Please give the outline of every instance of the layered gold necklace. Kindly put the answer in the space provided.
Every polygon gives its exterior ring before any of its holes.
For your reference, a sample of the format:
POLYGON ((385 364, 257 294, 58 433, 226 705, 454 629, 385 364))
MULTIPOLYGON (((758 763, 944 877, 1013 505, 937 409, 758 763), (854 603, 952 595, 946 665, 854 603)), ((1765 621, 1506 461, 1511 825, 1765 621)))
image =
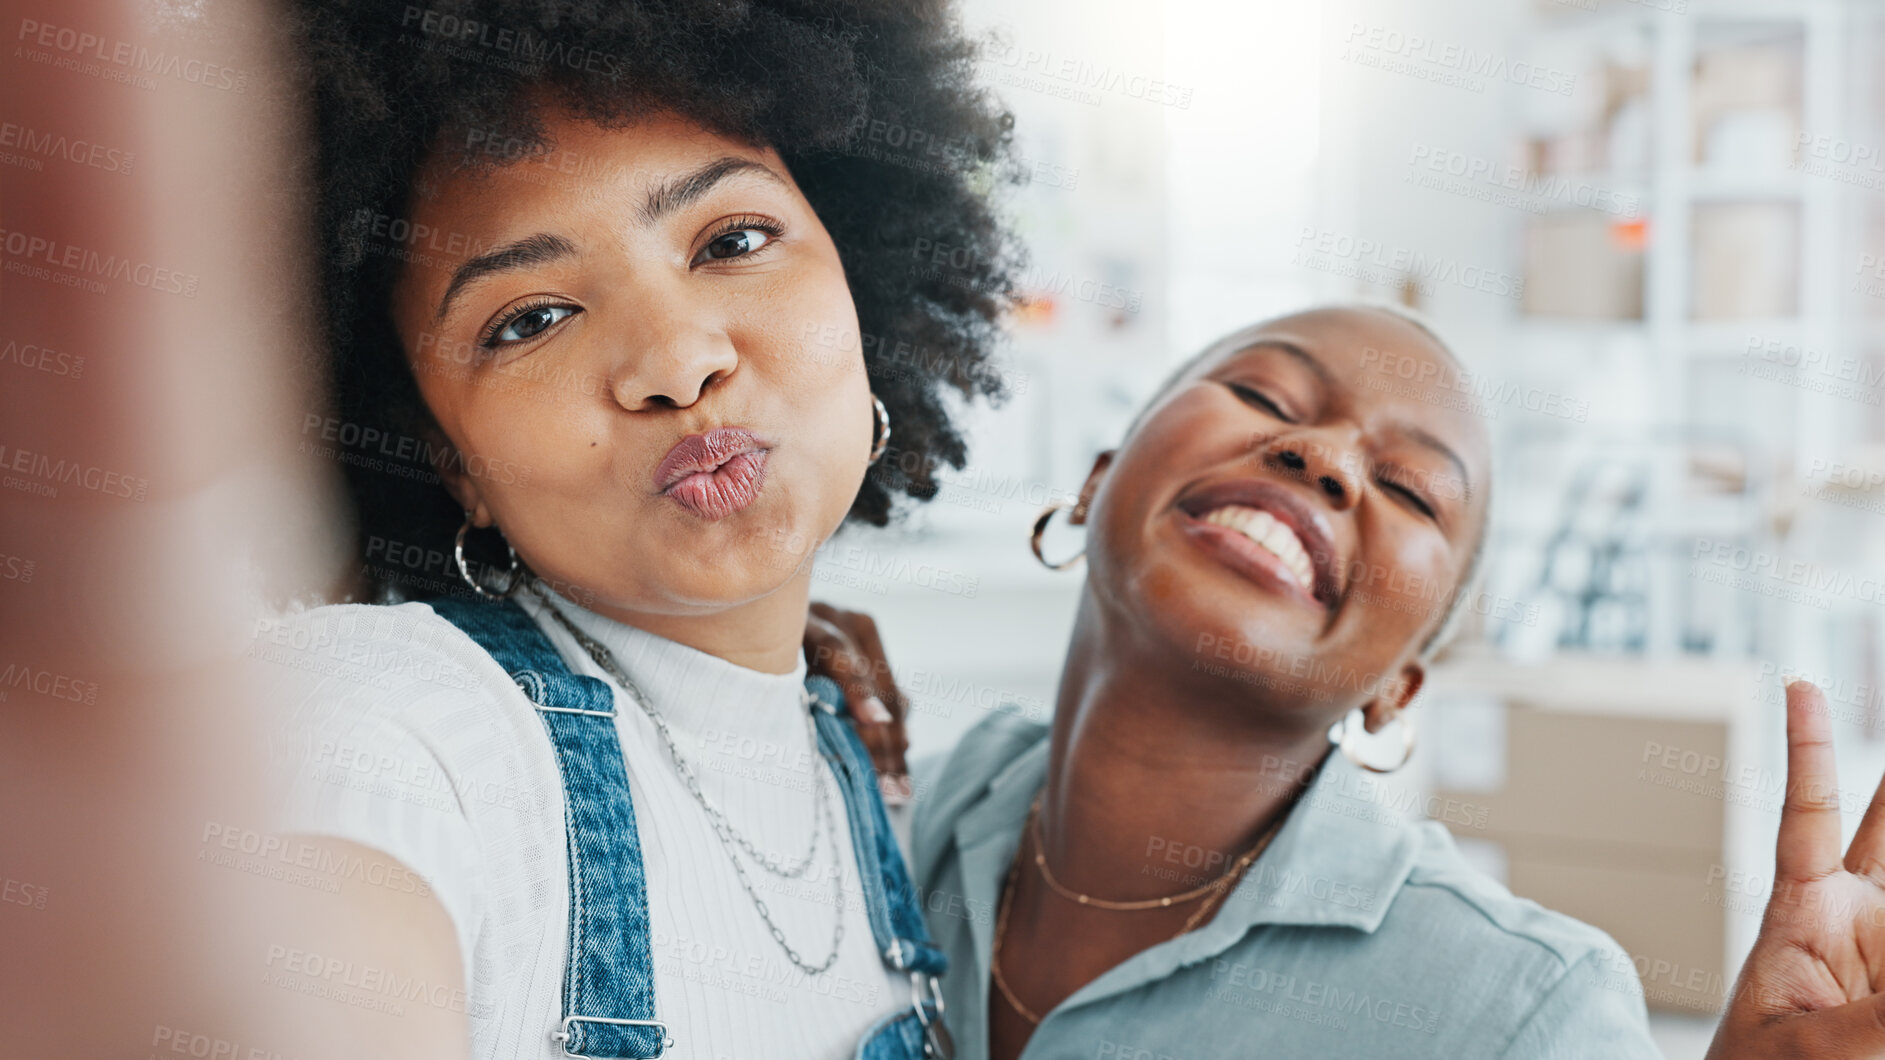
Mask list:
MULTIPOLYGON (((1279 813, 1252 845, 1220 875, 1201 885, 1175 895, 1139 900, 1115 900, 1103 899, 1068 888, 1055 878, 1046 858, 1040 820, 1040 799, 1038 795, 1030 809, 1026 831, 1033 850, 1033 863, 1045 883, 1057 894, 1079 905, 1108 911, 1129 912, 1168 908, 1202 898, 1206 899, 1170 938, 1176 938, 1193 930, 1209 916, 1219 900, 1267 847, 1288 815, 1287 809, 1279 813)), ((1006 980, 1001 967, 1002 940, 1005 935, 1020 863, 1018 851, 1016 864, 1009 869, 1000 901, 991 954, 991 977, 1006 1002, 1031 1025, 1038 1025, 1044 1018, 1021 1001, 1006 980)))

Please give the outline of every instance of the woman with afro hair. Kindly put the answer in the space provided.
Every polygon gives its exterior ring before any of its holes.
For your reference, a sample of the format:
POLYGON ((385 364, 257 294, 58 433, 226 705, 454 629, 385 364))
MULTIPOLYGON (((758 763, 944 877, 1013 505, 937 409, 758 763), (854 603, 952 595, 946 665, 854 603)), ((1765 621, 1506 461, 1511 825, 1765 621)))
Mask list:
MULTIPOLYGON (((839 686, 808 674, 803 651, 813 552, 847 520, 884 525, 899 497, 931 498, 934 469, 966 457, 947 399, 1000 396, 988 362, 1020 263, 991 196, 1012 177, 1007 116, 974 84, 975 51, 943 4, 924 0, 589 2, 308 0, 296 6, 298 58, 313 105, 323 336, 334 407, 309 419, 342 466, 358 537, 353 601, 305 610, 269 630, 276 681, 297 680, 282 728, 296 768, 275 824, 332 864, 397 865, 390 884, 345 894, 346 922, 401 925, 348 947, 349 960, 421 987, 375 1047, 382 1056, 467 1031, 475 1057, 895 1057, 949 1054, 935 977, 942 972, 839 686), (971 283, 916 268, 915 247, 947 243, 980 263, 971 283), (921 347, 933 372, 891 371, 880 350, 921 347), (893 432, 902 460, 881 460, 893 432)), ((852 695, 861 728, 888 717, 882 703, 852 695)))

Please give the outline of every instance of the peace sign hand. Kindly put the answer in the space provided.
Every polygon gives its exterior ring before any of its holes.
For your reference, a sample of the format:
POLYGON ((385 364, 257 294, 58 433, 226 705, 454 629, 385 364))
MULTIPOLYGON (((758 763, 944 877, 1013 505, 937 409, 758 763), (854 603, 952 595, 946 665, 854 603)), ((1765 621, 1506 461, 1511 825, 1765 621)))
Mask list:
POLYGON ((1840 859, 1841 815, 1830 720, 1823 693, 1810 682, 1795 681, 1786 688, 1788 757, 1786 796, 1779 829, 1775 881, 1763 924, 1708 1054, 1709 1060, 1885 1058, 1885 794, 1885 781, 1874 795, 1848 852, 1840 859))

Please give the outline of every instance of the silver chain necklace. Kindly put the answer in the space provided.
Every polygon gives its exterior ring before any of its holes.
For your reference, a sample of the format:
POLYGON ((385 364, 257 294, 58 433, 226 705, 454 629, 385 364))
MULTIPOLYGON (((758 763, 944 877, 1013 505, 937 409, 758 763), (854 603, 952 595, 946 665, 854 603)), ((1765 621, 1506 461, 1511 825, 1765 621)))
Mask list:
MULTIPOLYGON (((770 932, 791 962, 808 975, 820 975, 835 964, 844 932, 843 866, 839 856, 834 815, 830 806, 822 762, 814 761, 814 824, 810 848, 797 866, 783 866, 738 833, 720 810, 706 797, 695 771, 684 758, 664 719, 653 708, 650 700, 627 675, 608 648, 581 630, 551 601, 539 581, 532 581, 531 588, 558 623, 579 643, 599 668, 615 680, 650 720, 662 740, 688 791, 707 815, 734 868, 738 880, 770 932), (833 868, 833 903, 837 913, 830 953, 816 965, 806 962, 786 938, 753 885, 737 852, 743 850, 770 873, 792 880, 804 876, 812 864, 820 831, 826 832, 833 868)), ((810 709, 814 701, 809 691, 801 690, 801 704, 807 707, 806 720, 812 748, 817 748, 816 724, 810 709)))

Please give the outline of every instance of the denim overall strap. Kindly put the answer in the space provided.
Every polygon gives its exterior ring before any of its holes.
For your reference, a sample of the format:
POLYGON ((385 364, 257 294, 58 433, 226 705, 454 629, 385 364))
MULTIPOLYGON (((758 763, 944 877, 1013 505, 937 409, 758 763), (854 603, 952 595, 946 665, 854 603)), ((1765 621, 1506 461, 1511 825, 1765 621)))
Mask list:
POLYGON ((946 957, 931 941, 915 890, 888 820, 867 750, 844 715, 847 709, 840 689, 830 678, 815 675, 806 682, 822 709, 816 712, 820 749, 832 766, 843 791, 873 935, 885 962, 896 969, 940 976, 946 967, 946 957))
POLYGON ((647 1060, 661 1056, 670 1042, 665 1024, 656 1019, 651 931, 643 865, 629 782, 616 731, 614 692, 605 681, 573 673, 535 621, 516 603, 439 598, 429 602, 435 612, 452 622, 492 655, 537 707, 555 751, 565 793, 570 887, 569 954, 563 998, 564 1019, 553 1037, 570 1057, 647 1060))
POLYGON ((869 754, 846 716, 845 698, 834 680, 816 675, 805 682, 820 708, 814 712, 820 751, 830 763, 844 797, 866 909, 875 941, 885 963, 910 975, 912 994, 910 1007, 879 1022, 865 1036, 856 1054, 858 1060, 902 1060, 920 1058, 943 1060, 953 1056, 953 1044, 943 1022, 943 1005, 937 980, 947 967, 946 956, 931 941, 919 900, 884 809, 869 754))

